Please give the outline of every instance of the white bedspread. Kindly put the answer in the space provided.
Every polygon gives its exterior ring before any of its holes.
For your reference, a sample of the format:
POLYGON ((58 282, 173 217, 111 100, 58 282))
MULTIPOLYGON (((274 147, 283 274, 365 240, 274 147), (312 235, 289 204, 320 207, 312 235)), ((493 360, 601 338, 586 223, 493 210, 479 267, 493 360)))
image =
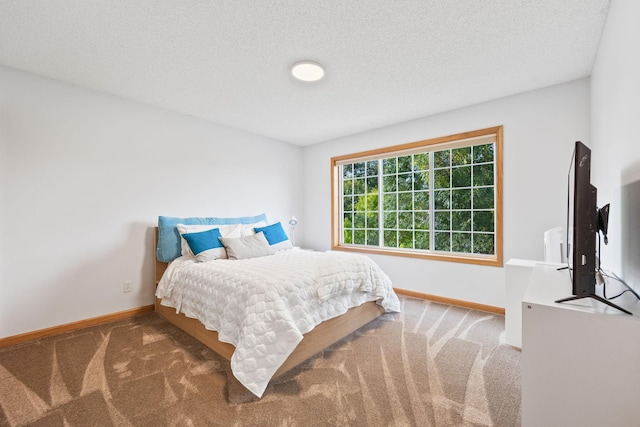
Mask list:
POLYGON ((392 288, 390 278, 369 258, 362 255, 339 252, 316 252, 297 249, 292 249, 269 256, 242 260, 218 260, 200 263, 185 257, 178 258, 169 265, 158 286, 156 294, 162 301, 162 305, 172 307, 189 317, 198 319, 209 329, 218 331, 220 340, 234 345, 236 349, 231 359, 231 368, 236 378, 256 396, 261 397, 270 379, 302 339, 304 334, 310 331, 319 323, 345 313, 350 308, 375 299, 388 312, 400 311, 400 303, 392 288))

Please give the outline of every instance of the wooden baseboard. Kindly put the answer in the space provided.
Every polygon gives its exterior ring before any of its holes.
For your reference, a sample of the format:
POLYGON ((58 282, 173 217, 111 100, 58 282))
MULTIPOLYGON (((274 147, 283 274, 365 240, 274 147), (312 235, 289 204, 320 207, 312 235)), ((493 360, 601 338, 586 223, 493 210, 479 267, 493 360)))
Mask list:
POLYGON ((413 291, 394 288, 396 293, 410 297, 438 302, 472 309, 504 315, 505 313, 505 309, 501 307, 497 307, 461 300, 421 293, 413 291))
POLYGON ((154 311, 154 305, 149 305, 141 307, 114 313, 70 323, 12 336, 4 338, 0 338, 0 348, 24 342, 35 339, 51 336, 70 331, 93 326, 98 324, 130 317, 143 313, 154 311))
MULTIPOLYGON (((147 312, 154 311, 154 305, 150 305, 141 307, 97 317, 48 328, 4 338, 0 338, 0 348, 24 342, 35 339, 51 336, 66 332, 96 325, 102 323, 130 317, 147 312)), ((434 301, 497 314, 505 315, 505 309, 501 307, 497 307, 460 300, 395 288, 396 293, 410 297, 434 301)))

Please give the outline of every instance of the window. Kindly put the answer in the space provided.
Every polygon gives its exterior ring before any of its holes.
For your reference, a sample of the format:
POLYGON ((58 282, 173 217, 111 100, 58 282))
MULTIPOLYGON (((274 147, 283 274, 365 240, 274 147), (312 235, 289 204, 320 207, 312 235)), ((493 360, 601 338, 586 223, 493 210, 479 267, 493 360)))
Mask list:
POLYGON ((332 245, 334 249, 438 259, 496 266, 502 266, 502 126, 487 129, 332 158, 332 172, 333 192, 332 200, 333 224, 332 245))

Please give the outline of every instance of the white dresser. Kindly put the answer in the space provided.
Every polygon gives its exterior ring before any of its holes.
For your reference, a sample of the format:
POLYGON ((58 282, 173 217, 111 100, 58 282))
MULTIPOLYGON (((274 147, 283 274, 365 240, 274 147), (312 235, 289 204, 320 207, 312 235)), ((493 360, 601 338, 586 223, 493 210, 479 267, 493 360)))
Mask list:
MULTIPOLYGON (((574 426, 587 427, 640 426, 640 302, 630 293, 612 301, 635 314, 630 316, 590 298, 559 304, 554 301, 571 295, 571 283, 568 270, 559 271, 553 266, 536 265, 533 269, 522 303, 522 427, 574 426)), ((607 288, 608 297, 614 295, 622 288, 611 281, 607 288)))

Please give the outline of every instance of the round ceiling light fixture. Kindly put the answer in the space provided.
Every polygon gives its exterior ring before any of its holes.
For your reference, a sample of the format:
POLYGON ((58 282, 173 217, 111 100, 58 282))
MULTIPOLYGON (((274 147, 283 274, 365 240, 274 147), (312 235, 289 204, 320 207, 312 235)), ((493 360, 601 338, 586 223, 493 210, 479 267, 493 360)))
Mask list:
POLYGON ((318 63, 313 61, 306 60, 304 61, 300 61, 296 63, 292 66, 291 71, 292 75, 297 79, 302 81, 311 82, 317 81, 323 78, 325 73, 324 69, 322 65, 318 63))

